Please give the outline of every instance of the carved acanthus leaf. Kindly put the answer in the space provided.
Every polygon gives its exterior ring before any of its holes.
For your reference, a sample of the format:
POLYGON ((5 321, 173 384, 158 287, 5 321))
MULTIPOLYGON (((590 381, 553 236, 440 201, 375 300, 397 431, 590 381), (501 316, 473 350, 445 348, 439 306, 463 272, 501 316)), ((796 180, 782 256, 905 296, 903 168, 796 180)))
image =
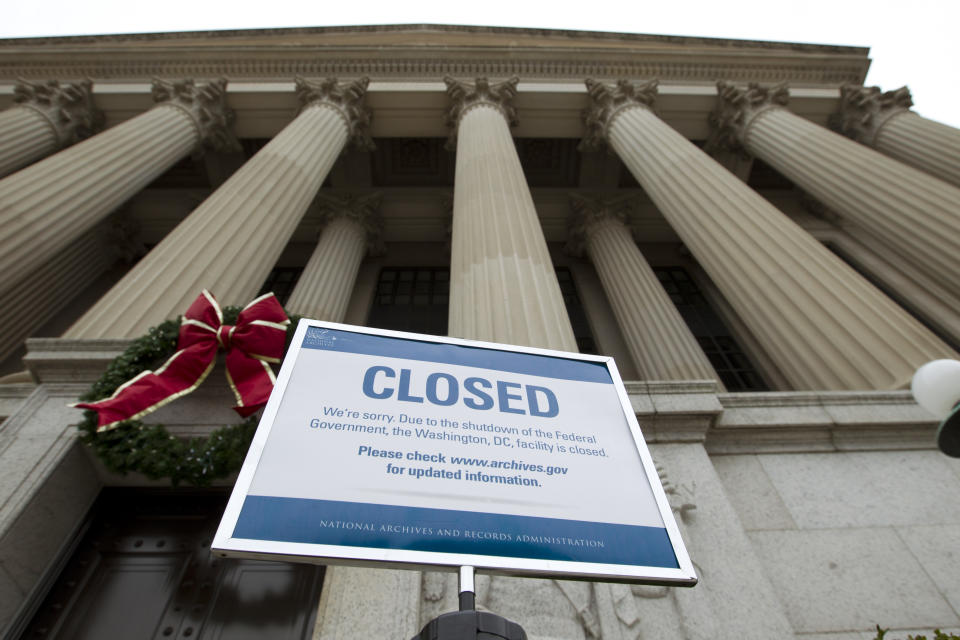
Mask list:
POLYGON ((296 94, 304 109, 314 105, 324 105, 334 108, 342 117, 347 127, 350 139, 356 147, 366 150, 375 149, 369 133, 369 129, 372 119, 372 111, 366 104, 365 98, 369 82, 369 77, 363 77, 349 83, 340 83, 336 78, 330 77, 317 82, 299 76, 295 78, 296 94))
POLYGON ((422 592, 423 598, 429 602, 438 602, 442 600, 446 590, 445 586, 447 579, 447 574, 431 571, 423 572, 422 587, 422 592))
POLYGON ((172 82, 156 78, 153 81, 152 92, 153 100, 159 104, 168 104, 179 108, 191 117, 197 128, 200 135, 201 144, 205 147, 224 152, 238 152, 241 148, 232 131, 232 126, 235 119, 235 112, 227 106, 226 97, 227 80, 223 78, 198 86, 192 78, 172 82))
POLYGON ((492 106, 501 112, 510 127, 518 125, 517 111, 514 105, 519 78, 513 77, 503 82, 491 85, 487 77, 478 77, 473 84, 459 81, 447 75, 444 79, 447 89, 447 94, 451 101, 451 105, 446 114, 446 124, 451 130, 448 146, 453 146, 460 121, 469 110, 482 105, 492 106))
POLYGON ((572 214, 569 220, 567 242, 565 249, 571 256, 582 257, 588 238, 599 225, 614 222, 626 225, 629 217, 636 208, 637 201, 634 195, 611 197, 596 194, 584 193, 570 193, 569 198, 572 214))
POLYGON ((90 79, 62 86, 55 79, 42 83, 34 83, 20 79, 14 89, 14 102, 19 105, 33 109, 42 115, 50 124, 54 130, 60 147, 67 146, 92 135, 103 127, 104 115, 94 107, 92 92, 93 83, 90 79))
POLYGON ((841 99, 840 110, 831 120, 831 126, 845 135, 862 143, 872 146, 881 127, 895 115, 908 111, 913 104, 910 90, 905 86, 896 90, 884 92, 877 86, 867 87, 852 85, 844 85, 841 90, 841 99))
POLYGON ((355 194, 332 195, 321 192, 316 197, 316 203, 324 220, 328 222, 340 216, 355 221, 366 231, 368 251, 371 255, 380 255, 385 251, 382 237, 383 221, 379 209, 382 199, 382 192, 367 192, 355 194))
POLYGON ((656 468, 669 503, 673 512, 678 515, 684 524, 689 524, 692 519, 691 512, 697 508, 693 500, 694 492, 693 487, 688 485, 677 485, 670 481, 665 470, 662 466, 657 465, 656 468))
POLYGON ((609 128, 616 115, 627 107, 639 107, 652 108, 656 99, 659 81, 655 79, 636 84, 623 79, 617 81, 612 87, 591 78, 585 81, 590 102, 588 108, 583 112, 583 116, 587 132, 579 147, 583 151, 597 150, 606 143, 609 128))
POLYGON ((732 149, 737 149, 741 147, 747 131, 755 118, 767 110, 786 106, 789 101, 789 90, 784 82, 771 87, 763 87, 756 83, 750 83, 746 89, 739 88, 729 82, 717 81, 718 101, 717 108, 712 112, 709 118, 713 131, 709 145, 732 149))

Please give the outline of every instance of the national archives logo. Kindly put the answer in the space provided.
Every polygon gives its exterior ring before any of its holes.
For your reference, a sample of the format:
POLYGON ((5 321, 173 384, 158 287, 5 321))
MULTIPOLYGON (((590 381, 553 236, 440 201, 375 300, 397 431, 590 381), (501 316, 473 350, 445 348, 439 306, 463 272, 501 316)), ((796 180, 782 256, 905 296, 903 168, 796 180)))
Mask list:
POLYGON ((303 341, 303 347, 325 348, 329 348, 333 347, 337 337, 331 333, 328 329, 322 329, 314 327, 309 327, 303 341))

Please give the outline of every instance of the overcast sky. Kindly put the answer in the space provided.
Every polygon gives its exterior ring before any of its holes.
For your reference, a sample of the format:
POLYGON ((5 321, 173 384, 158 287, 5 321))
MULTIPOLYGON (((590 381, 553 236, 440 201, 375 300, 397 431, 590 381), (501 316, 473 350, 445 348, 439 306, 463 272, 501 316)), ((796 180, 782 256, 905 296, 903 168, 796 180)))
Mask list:
POLYGON ((255 2, 212 0, 164 0, 160 2, 132 2, 128 0, 8 0, 0 11, 0 37, 15 37, 223 29, 374 24, 435 23, 554 28, 868 46, 873 62, 866 82, 887 90, 909 85, 917 113, 960 128, 960 112, 957 65, 960 60, 960 4, 957 0, 893 2, 854 0, 658 0, 654 2, 600 0, 532 3, 515 0, 369 0, 365 3, 348 0, 270 0, 255 2))

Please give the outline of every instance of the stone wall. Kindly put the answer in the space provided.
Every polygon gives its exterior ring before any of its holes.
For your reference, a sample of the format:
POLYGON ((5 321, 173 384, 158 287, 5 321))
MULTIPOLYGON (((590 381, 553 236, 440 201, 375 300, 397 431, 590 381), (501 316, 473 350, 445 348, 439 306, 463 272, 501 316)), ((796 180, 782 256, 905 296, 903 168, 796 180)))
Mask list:
POLYGON ((811 640, 858 640, 875 637, 874 625, 897 630, 896 638, 937 628, 960 629, 960 484, 960 463, 935 451, 861 451, 825 453, 798 453, 716 456, 711 460, 795 632, 811 640))

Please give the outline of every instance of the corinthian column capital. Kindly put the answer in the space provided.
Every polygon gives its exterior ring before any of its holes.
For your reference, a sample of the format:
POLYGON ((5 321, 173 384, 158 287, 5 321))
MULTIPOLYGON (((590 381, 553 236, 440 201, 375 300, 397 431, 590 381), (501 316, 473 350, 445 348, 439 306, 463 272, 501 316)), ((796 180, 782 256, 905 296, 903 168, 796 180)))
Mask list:
POLYGON ((232 132, 232 125, 235 119, 235 113, 226 105, 226 94, 227 80, 223 78, 198 86, 193 79, 170 81, 154 78, 152 88, 152 97, 156 103, 174 106, 188 115, 197 129, 202 145, 220 151, 235 150, 238 144, 232 132))
POLYGON ((632 195, 616 197, 609 197, 593 194, 572 193, 568 196, 573 214, 570 219, 568 227, 568 242, 565 249, 569 253, 577 257, 581 257, 585 251, 587 242, 590 236, 595 230, 604 225, 613 223, 617 225, 626 227, 628 218, 636 206, 636 197, 632 195))
POLYGON ((631 107, 652 108, 657 96, 658 80, 654 79, 641 83, 635 84, 623 79, 617 81, 615 85, 610 86, 593 79, 587 79, 585 83, 587 87, 590 104, 583 114, 584 121, 587 129, 587 133, 580 145, 581 150, 596 150, 606 143, 609 128, 615 117, 625 109, 631 107))
POLYGON ((356 147, 366 150, 372 150, 374 145, 369 135, 369 127, 372 120, 372 110, 366 105, 365 98, 370 79, 365 77, 346 83, 340 83, 336 78, 330 77, 320 81, 313 81, 297 76, 295 80, 297 96, 302 105, 302 110, 312 107, 319 106, 330 108, 339 114, 347 128, 349 137, 356 147))
POLYGON ((92 80, 87 80, 62 86, 55 79, 42 83, 32 83, 21 79, 14 87, 14 102, 20 106, 32 109, 45 118, 52 128, 60 147, 68 146, 95 133, 103 124, 103 114, 94 107, 92 96, 92 80))
POLYGON ((736 149, 741 146, 750 127, 756 118, 768 110, 786 106, 789 101, 789 93, 786 83, 781 83, 771 87, 763 87, 756 83, 749 83, 746 89, 739 88, 732 84, 724 81, 717 81, 718 105, 709 117, 710 123, 714 130, 711 140, 711 145, 736 149))
POLYGON ((450 138, 448 144, 452 144, 456 138, 456 134, 461 120, 468 111, 480 106, 489 106, 499 111, 511 127, 518 125, 517 111, 514 105, 519 78, 513 77, 503 82, 491 85, 487 77, 478 77, 473 84, 459 81, 449 76, 445 76, 444 81, 447 87, 447 94, 451 101, 451 105, 446 115, 446 124, 451 130, 450 138))
POLYGON ((867 87, 852 85, 846 85, 841 88, 841 100, 840 111, 831 122, 838 131, 851 138, 869 146, 873 146, 879 131, 893 116, 908 111, 913 104, 910 90, 905 86, 896 90, 883 92, 879 87, 867 87))
POLYGON ((322 217, 328 223, 340 218, 346 219, 354 222, 365 232, 368 254, 377 255, 384 253, 384 247, 382 238, 383 222, 379 209, 382 199, 382 193, 378 192, 352 194, 334 195, 319 193, 316 198, 316 202, 322 217))

